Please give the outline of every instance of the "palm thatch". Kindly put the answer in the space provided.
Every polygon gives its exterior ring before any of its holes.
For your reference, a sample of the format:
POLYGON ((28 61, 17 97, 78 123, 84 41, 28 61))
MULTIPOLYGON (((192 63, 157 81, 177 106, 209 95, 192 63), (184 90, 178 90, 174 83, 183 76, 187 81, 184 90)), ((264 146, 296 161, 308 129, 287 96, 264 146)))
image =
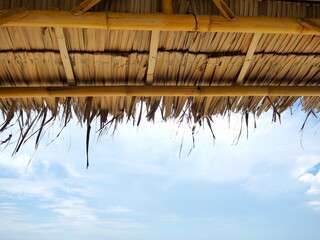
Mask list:
MULTIPOLYGON (((89 12, 106 12, 106 29, 73 27, 31 26, 12 24, 14 15, 12 10, 23 8, 28 10, 59 11, 70 11, 80 4, 81 0, 58 0, 54 1, 22 0, 2 0, 0 4, 0 21, 4 19, 0 28, 0 88, 31 87, 132 86, 195 86, 200 88, 206 86, 302 86, 320 87, 320 35, 318 22, 312 21, 310 27, 307 19, 320 19, 320 1, 229 0, 225 2, 236 16, 243 16, 303 19, 302 23, 307 22, 307 27, 301 29, 313 28, 313 34, 302 34, 240 32, 236 30, 223 32, 207 31, 159 31, 157 36, 157 31, 112 29, 108 28, 108 12, 117 12, 142 14, 161 13, 163 6, 161 0, 104 0, 92 7, 89 12)), ((239 112, 246 115, 252 113, 255 117, 271 109, 278 116, 300 99, 302 108, 309 112, 317 112, 320 107, 319 96, 155 96, 135 96, 128 96, 44 97, 40 96, 25 98, 19 96, 0 98, 0 108, 5 120, 0 129, 0 133, 9 127, 12 120, 17 118, 22 131, 15 151, 17 152, 29 135, 37 134, 37 145, 46 125, 57 118, 65 126, 71 118, 75 117, 86 125, 89 136, 91 122, 95 119, 100 120, 101 134, 111 126, 115 126, 127 119, 133 119, 138 125, 142 117, 142 105, 146 107, 148 120, 154 120, 156 112, 160 112, 163 119, 184 119, 193 123, 206 123, 211 130, 211 117, 218 114, 224 115, 229 112, 239 112), (40 128, 32 129, 38 122, 40 128)), ((172 0, 172 14, 181 14, 194 16, 197 21, 199 15, 217 15, 222 14, 211 0, 172 0)))

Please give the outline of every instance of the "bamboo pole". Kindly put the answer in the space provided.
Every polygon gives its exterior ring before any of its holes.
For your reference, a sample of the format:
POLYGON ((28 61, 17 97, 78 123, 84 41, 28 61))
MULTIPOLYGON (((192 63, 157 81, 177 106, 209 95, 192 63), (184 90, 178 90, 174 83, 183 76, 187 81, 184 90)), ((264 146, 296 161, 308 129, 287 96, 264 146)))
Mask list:
POLYGON ((17 8, 19 9, 15 9, 7 11, 0 15, 0 26, 1 26, 7 23, 24 17, 28 15, 29 13, 29 11, 27 9, 23 8, 17 8))
MULTIPOLYGON (((158 30, 152 30, 151 33, 150 47, 148 64, 146 82, 148 85, 152 85, 154 77, 154 74, 157 56, 160 37, 160 31, 158 30)), ((163 0, 161 1, 162 5, 162 12, 166 14, 172 14, 173 12, 172 4, 172 0, 163 0)))
MULTIPOLYGON (((227 32, 250 33, 290 34, 311 35, 320 35, 318 31, 303 26, 298 23, 296 19, 286 18, 260 17, 239 17, 234 21, 227 21, 223 16, 218 16, 200 15, 196 16, 189 14, 149 14, 119 13, 87 12, 80 16, 73 16, 70 12, 62 11, 30 11, 30 15, 3 24, 3 26, 39 27, 85 28, 100 29, 129 30, 144 30, 151 31, 155 30, 164 31, 188 31, 211 32, 227 32)), ((316 24, 320 24, 320 19, 311 19, 316 24)))
POLYGON ((154 75, 155 68, 158 50, 160 34, 160 33, 161 32, 156 30, 151 32, 150 50, 149 55, 147 73, 147 77, 146 81, 148 85, 151 85, 153 83, 154 75))
POLYGON ((303 18, 299 18, 297 21, 299 24, 307 28, 312 29, 319 32, 320 34, 320 24, 318 23, 316 23, 308 19, 303 18))
POLYGON ((243 81, 248 70, 251 64, 254 54, 255 51, 262 35, 263 34, 256 34, 255 32, 252 39, 247 52, 244 63, 243 64, 240 72, 237 79, 237 84, 243 84, 243 81))
POLYGON ((163 0, 161 1, 162 5, 162 12, 166 14, 171 14, 173 13, 173 9, 172 0, 163 0))
POLYGON ((226 4, 224 0, 213 0, 214 3, 221 13, 227 20, 232 21, 236 20, 236 16, 235 15, 231 10, 227 4, 226 4))
POLYGON ((62 28, 58 27, 59 28, 54 28, 58 45, 61 58, 63 66, 66 76, 67 82, 69 86, 73 86, 76 85, 75 77, 73 72, 73 68, 71 63, 67 47, 66 42, 65 36, 62 28))
POLYGON ((81 15, 100 2, 102 0, 85 0, 83 1, 77 6, 72 9, 71 12, 73 15, 77 16, 81 15))
POLYGON ((111 96, 115 97, 126 96, 134 96, 157 97, 165 96, 172 97, 178 96, 181 97, 212 97, 235 96, 320 96, 320 87, 306 86, 205 86, 201 87, 185 86, 79 86, 75 87, 4 87, 0 88, 0 98, 22 98, 45 97, 96 97, 111 96))

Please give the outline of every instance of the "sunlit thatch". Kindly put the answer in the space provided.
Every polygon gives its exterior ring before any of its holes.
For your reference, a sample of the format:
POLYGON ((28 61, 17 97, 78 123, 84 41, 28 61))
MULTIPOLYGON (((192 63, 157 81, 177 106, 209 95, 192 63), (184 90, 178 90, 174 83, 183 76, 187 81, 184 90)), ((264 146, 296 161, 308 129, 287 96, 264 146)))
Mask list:
MULTIPOLYGON (((245 59, 256 33, 169 31, 161 31, 159 36, 154 69, 151 84, 155 86, 232 86, 236 85, 251 86, 320 86, 320 34, 309 35, 297 34, 293 35, 264 33, 258 36, 252 59, 245 59), (250 62, 239 83, 239 76, 246 61, 250 62)), ((62 38, 56 27, 36 27, 0 26, 0 87, 27 87, 48 86, 53 87, 66 86, 74 81, 77 86, 106 86, 119 85, 142 86, 147 85, 147 73, 150 66, 150 44, 153 31, 67 28, 62 29, 62 38), (65 45, 71 68, 67 72, 62 51, 61 38, 65 45)), ((151 97, 146 96, 100 97, 89 97, 31 98, 0 98, 0 109, 6 121, 1 125, 0 132, 10 126, 11 119, 19 119, 21 132, 16 151, 22 145, 28 136, 34 132, 38 135, 37 143, 43 133, 42 128, 30 130, 33 124, 39 123, 43 127, 56 118, 65 126, 71 117, 75 117, 85 124, 90 134, 90 123, 95 119, 99 119, 102 133, 110 126, 114 126, 126 119, 133 119, 137 125, 142 117, 139 103, 146 106, 148 120, 153 120, 156 112, 160 112, 163 119, 184 119, 193 123, 206 123, 211 130, 211 116, 219 114, 224 115, 229 112, 239 112, 246 115, 250 113, 256 116, 271 109, 277 117, 296 102, 299 96, 283 97, 254 96, 224 97, 151 97)), ((301 17, 315 19, 320 17, 320 1, 300 1, 228 0, 227 3, 236 16, 262 16, 296 18, 301 17)), ((90 11, 104 12, 157 13, 161 12, 161 1, 138 0, 105 0, 93 7, 90 11)), ((22 7, 31 10, 52 10, 69 11, 81 2, 77 0, 69 1, 4 0, 0 2, 0 11, 22 7)), ((211 0, 172 0, 173 14, 217 15, 220 13, 211 0)), ((301 106, 307 111, 318 111, 320 104, 319 97, 301 97, 301 106)))

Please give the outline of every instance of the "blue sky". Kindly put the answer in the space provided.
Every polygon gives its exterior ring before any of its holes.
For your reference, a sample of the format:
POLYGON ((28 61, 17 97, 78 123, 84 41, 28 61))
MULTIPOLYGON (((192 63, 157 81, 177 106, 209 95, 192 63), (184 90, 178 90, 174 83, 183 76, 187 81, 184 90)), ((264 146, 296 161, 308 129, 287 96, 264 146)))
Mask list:
MULTIPOLYGON (((297 110, 292 117, 288 111, 282 115, 282 123, 271 123, 271 113, 266 113, 257 120, 257 128, 253 129, 253 121, 249 122, 249 139, 244 132, 237 146, 232 144, 238 135, 241 115, 232 115, 230 127, 226 119, 214 118, 213 130, 217 139, 213 144, 211 133, 208 128, 199 128, 196 133, 196 148, 187 156, 193 143, 189 126, 181 125, 178 131, 177 124, 156 120, 155 124, 143 122, 138 128, 129 123, 120 126, 112 139, 110 134, 99 139, 92 135, 90 147, 90 167, 86 170, 85 147, 85 129, 81 129, 74 120, 52 144, 46 145, 58 133, 58 126, 54 126, 43 139, 29 166, 27 164, 34 151, 34 141, 30 141, 15 155, 11 158, 12 148, 1 148, 0 159, 0 226, 1 238, 6 240, 17 239, 117 239, 150 239, 154 240, 173 239, 211 239, 233 240, 238 239, 282 240, 319 239, 320 209, 320 136, 318 119, 309 119, 302 137, 300 131, 305 115, 297 110), (183 138, 183 147, 179 158, 180 146, 183 138)), ((5 139, 14 129, 1 135, 1 140, 5 139)))

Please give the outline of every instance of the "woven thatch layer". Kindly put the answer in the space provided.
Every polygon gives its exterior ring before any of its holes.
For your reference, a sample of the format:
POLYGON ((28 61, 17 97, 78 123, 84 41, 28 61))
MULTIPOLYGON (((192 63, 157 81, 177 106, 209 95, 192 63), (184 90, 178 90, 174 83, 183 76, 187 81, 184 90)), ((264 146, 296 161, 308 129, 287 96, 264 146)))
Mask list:
POLYGON ((65 72, 62 63, 60 54, 56 52, 17 52, 7 51, 5 52, 0 52, 0 78, 1 86, 62 86, 65 82, 65 72))
MULTIPOLYGON (((212 56, 208 54, 197 54, 178 52, 158 52, 155 73, 155 85, 186 85, 195 86, 228 85, 234 84, 241 69, 245 56, 241 55, 227 56, 212 56)), ((100 53, 69 53, 72 61, 74 72, 78 85, 144 85, 147 71, 148 55, 143 53, 120 54, 100 53)), ((301 55, 297 54, 285 54, 265 53, 255 55, 245 79, 245 85, 259 85, 284 86, 297 85, 302 86, 319 84, 320 72, 320 54, 301 55)), ((0 52, 1 65, 0 72, 0 86, 61 86, 67 83, 59 52, 7 52, 0 52)))

